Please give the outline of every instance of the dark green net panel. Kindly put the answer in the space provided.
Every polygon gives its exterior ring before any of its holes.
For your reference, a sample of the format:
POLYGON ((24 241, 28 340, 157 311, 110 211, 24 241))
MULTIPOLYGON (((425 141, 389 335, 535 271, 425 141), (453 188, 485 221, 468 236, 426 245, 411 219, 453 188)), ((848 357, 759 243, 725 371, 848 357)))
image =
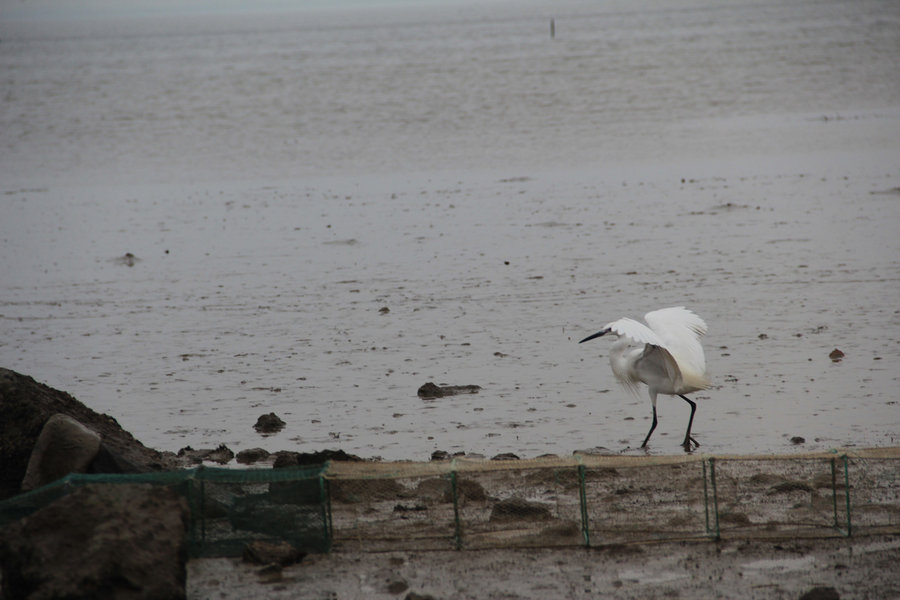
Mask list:
POLYGON ((25 517, 83 485, 137 483, 169 486, 185 498, 191 511, 187 535, 190 556, 239 556, 248 542, 256 541, 285 541, 305 552, 327 552, 331 545, 330 515, 323 476, 325 465, 304 468, 244 470, 199 467, 191 470, 157 473, 103 475, 72 474, 46 486, 0 503, 0 528, 13 521, 25 517))

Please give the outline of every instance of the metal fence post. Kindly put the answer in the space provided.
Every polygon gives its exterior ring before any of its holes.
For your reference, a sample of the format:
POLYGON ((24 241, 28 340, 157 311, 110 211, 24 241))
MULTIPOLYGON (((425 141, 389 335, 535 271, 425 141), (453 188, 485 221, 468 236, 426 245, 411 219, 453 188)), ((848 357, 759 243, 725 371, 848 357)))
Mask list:
POLYGON ((705 531, 708 536, 710 533, 709 504, 709 497, 707 481, 707 464, 706 460, 701 460, 703 479, 703 495, 704 501, 705 523, 705 531))
POLYGON ((324 477, 325 472, 330 464, 330 460, 320 472, 318 476, 320 496, 320 502, 322 506, 322 515, 325 534, 325 552, 330 552, 332 548, 333 538, 333 527, 331 507, 331 502, 330 483, 324 477))
POLYGON ((836 471, 836 462, 834 457, 830 458, 831 474, 832 495, 833 505, 833 525, 836 530, 840 531, 838 520, 837 505, 836 471))
POLYGON ((585 480, 585 467, 582 463, 578 465, 579 489, 582 526, 582 533, 584 540, 585 547, 590 547, 591 545, 590 541, 589 520, 587 506, 585 480))
POLYGON ((715 473, 715 457, 709 457, 710 476, 710 480, 713 496, 713 508, 714 514, 715 534, 714 539, 719 541, 720 537, 719 514, 718 506, 717 489, 715 473))
POLYGON ((462 547, 462 542, 461 527, 459 515, 458 489, 457 482, 457 473, 455 469, 450 471, 451 490, 452 494, 455 526, 455 548, 459 551, 462 547))
POLYGON ((849 458, 845 453, 842 457, 843 460, 844 470, 845 498, 846 502, 847 524, 847 537, 852 536, 851 511, 850 491, 849 478, 849 458))
POLYGON ((206 505, 205 482, 205 477, 203 477, 203 470, 204 466, 202 464, 197 468, 196 473, 199 477, 200 481, 200 514, 201 534, 201 538, 199 546, 201 552, 205 551, 206 543, 206 516, 207 510, 206 505))

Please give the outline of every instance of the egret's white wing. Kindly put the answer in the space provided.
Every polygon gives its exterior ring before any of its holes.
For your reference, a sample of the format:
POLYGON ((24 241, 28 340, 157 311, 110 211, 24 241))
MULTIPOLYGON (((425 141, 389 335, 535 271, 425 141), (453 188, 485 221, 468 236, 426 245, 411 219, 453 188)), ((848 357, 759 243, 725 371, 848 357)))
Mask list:
POLYGON ((650 329, 661 341, 660 345, 672 355, 680 370, 684 384, 701 390, 708 386, 705 357, 699 338, 708 331, 706 323, 694 313, 683 307, 672 307, 646 313, 645 317, 650 329))
POLYGON ((607 324, 604 328, 620 336, 626 337, 638 343, 660 346, 665 346, 664 342, 653 330, 642 323, 626 317, 607 324))
POLYGON ((682 306, 661 309, 647 313, 644 317, 651 329, 662 336, 669 330, 679 335, 686 329, 697 337, 704 335, 708 330, 706 323, 696 314, 682 306))
POLYGON ((640 375, 642 381, 659 389, 665 389, 669 384, 674 391, 680 389, 683 384, 680 370, 675 360, 668 350, 663 347, 655 345, 646 345, 641 355, 635 363, 635 369, 640 375))

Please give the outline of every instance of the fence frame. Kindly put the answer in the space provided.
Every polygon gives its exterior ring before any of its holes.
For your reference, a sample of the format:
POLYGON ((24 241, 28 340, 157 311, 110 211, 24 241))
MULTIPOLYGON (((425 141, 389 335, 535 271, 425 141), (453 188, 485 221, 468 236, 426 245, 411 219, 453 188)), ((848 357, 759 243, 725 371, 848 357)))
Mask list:
MULTIPOLYGON (((703 455, 669 456, 596 456, 576 454, 572 457, 521 461, 494 461, 457 458, 429 463, 331 462, 312 467, 279 469, 226 469, 201 466, 190 470, 172 472, 122 475, 94 475, 72 474, 41 488, 0 502, 0 527, 33 511, 80 486, 92 483, 147 483, 180 487, 179 492, 187 500, 191 515, 187 536, 191 556, 210 555, 204 553, 209 541, 205 511, 208 494, 207 483, 244 484, 249 485, 278 482, 294 482, 314 479, 319 498, 318 509, 325 537, 320 551, 332 552, 335 537, 333 512, 334 484, 338 481, 440 477, 448 479, 453 507, 452 537, 447 545, 459 551, 467 547, 461 510, 460 474, 469 474, 521 470, 556 469, 558 473, 573 473, 577 481, 580 518, 580 546, 593 548, 587 486, 587 469, 616 467, 633 468, 701 463, 703 518, 699 536, 715 541, 722 540, 720 497, 716 466, 726 462, 753 461, 822 461, 830 467, 831 509, 831 527, 838 535, 849 538, 857 532, 853 525, 850 466, 851 460, 900 460, 900 447, 773 456, 703 455), (845 493, 838 494, 842 484, 845 493)), ((873 527, 900 531, 900 525, 890 523, 873 527)), ((889 470, 891 486, 895 481, 897 470, 889 470)))

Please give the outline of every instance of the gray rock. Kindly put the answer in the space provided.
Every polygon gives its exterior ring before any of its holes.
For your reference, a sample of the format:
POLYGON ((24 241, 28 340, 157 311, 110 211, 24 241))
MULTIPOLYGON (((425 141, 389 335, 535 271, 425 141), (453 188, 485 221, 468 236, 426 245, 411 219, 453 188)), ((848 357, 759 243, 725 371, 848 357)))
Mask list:
POLYGON ((461 394, 472 394, 477 393, 481 390, 481 386, 473 385, 451 386, 438 386, 432 382, 428 382, 420 387, 416 393, 419 397, 426 400, 461 394))
POLYGON ((274 413, 270 413, 268 414, 260 415, 254 427, 257 432, 263 434, 271 434, 279 432, 285 427, 286 423, 274 413))
POLYGON ((266 459, 271 455, 267 450, 260 448, 250 448, 252 449, 243 450, 237 453, 236 458, 237 462, 241 464, 252 464, 266 459))
POLYGON ((9 526, 0 540, 0 566, 2 573, 2 595, 7 598, 140 599, 185 599, 186 553, 185 533, 188 521, 187 503, 170 488, 141 484, 93 484, 82 487, 9 526))
POLYGON ((70 473, 85 473, 98 452, 102 441, 100 435, 86 427, 73 418, 61 413, 57 413, 50 417, 43 427, 31 454, 21 486, 24 492, 50 483, 70 473))

